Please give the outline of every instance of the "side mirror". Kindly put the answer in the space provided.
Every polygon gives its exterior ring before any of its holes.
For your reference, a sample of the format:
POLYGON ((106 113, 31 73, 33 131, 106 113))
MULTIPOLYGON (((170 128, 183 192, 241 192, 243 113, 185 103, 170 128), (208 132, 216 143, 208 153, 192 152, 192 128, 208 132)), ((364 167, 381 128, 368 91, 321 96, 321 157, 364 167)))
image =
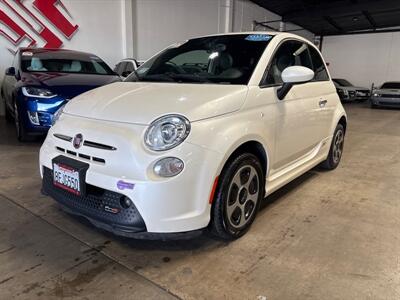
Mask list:
POLYGON ((133 72, 127 71, 123 71, 125 72, 122 72, 121 76, 123 77, 127 77, 133 72))
POLYGON ((315 76, 314 71, 306 67, 300 66, 292 66, 285 69, 284 69, 281 75, 282 79, 284 83, 282 87, 278 89, 277 94, 279 100, 283 100, 293 86, 294 84, 298 84, 307 82, 312 80, 315 76))
POLYGON ((7 76, 14 76, 16 75, 16 71, 14 67, 10 67, 6 69, 5 74, 7 76))

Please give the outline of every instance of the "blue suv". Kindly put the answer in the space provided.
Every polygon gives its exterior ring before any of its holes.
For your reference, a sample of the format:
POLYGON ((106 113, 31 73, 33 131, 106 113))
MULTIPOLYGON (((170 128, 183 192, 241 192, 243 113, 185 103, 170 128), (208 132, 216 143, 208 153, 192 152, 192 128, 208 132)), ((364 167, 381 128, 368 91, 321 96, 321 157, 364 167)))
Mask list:
POLYGON ((21 48, 17 53, 14 59, 13 66, 7 69, 0 91, 1 97, 4 101, 6 118, 9 122, 15 122, 18 140, 23 141, 35 135, 45 135, 51 126, 55 115, 69 100, 76 96, 94 88, 122 80, 105 62, 95 55, 88 53, 62 49, 21 48))

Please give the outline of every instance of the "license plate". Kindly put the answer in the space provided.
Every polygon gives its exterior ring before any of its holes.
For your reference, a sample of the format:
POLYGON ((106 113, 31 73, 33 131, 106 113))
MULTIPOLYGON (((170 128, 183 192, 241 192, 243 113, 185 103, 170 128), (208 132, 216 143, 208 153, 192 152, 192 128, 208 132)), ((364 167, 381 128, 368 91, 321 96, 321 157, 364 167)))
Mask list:
POLYGON ((81 195, 81 187, 80 176, 79 171, 69 166, 63 164, 57 163, 53 163, 53 184, 58 187, 79 196, 81 195))

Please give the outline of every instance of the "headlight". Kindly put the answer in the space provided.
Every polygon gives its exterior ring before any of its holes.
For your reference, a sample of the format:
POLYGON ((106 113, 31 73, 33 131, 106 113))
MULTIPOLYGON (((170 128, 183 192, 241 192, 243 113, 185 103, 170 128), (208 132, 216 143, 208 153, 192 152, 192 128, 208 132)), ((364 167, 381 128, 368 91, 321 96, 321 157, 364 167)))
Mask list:
POLYGON ((376 93, 374 93, 373 96, 376 97, 380 97, 380 94, 376 93))
POLYGON ((162 151, 171 149, 177 146, 183 142, 189 134, 190 130, 190 123, 185 117, 178 115, 168 115, 158 119, 151 123, 145 134, 145 143, 149 149, 156 151, 162 151))
POLYGON ((62 115, 65 105, 64 105, 56 111, 53 115, 52 120, 52 127, 60 117, 62 115))
POLYGON ((49 90, 41 88, 33 87, 22 87, 22 94, 28 97, 45 98, 52 98, 56 96, 56 94, 55 94, 49 90))

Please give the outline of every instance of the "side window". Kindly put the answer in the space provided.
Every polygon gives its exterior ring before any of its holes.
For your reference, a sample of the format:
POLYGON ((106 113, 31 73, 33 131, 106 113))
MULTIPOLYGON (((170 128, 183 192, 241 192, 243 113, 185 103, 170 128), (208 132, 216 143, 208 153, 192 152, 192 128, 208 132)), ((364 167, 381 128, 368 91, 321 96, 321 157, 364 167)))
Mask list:
POLYGON ((284 84, 282 80, 281 75, 284 69, 290 66, 303 66, 312 69, 311 59, 309 54, 307 44, 297 41, 287 41, 280 45, 270 63, 267 76, 265 80, 265 85, 279 85, 284 84))
POLYGON ((329 77, 322 58, 321 56, 316 49, 310 46, 309 45, 309 49, 312 61, 313 67, 315 74, 314 80, 317 81, 324 81, 329 80, 329 77))

